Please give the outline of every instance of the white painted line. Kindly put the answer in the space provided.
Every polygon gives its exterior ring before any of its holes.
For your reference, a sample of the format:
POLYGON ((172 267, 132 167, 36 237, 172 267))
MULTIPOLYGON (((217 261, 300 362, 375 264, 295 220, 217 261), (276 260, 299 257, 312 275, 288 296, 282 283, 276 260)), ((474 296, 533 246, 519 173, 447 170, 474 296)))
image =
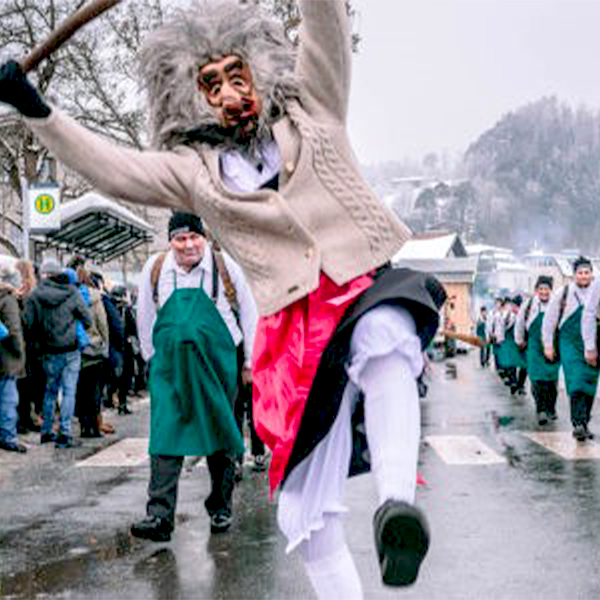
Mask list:
POLYGON ((141 465, 148 460, 148 438, 125 438, 92 456, 75 464, 79 467, 133 467, 141 465))
POLYGON ((425 437, 425 440, 437 453, 446 464, 453 465, 480 465, 499 464, 506 463, 505 459, 482 442, 477 436, 471 435, 434 435, 425 437))
POLYGON ((568 460, 579 460, 600 459, 600 446, 592 441, 578 442, 572 437, 572 432, 524 432, 524 435, 534 442, 568 460))

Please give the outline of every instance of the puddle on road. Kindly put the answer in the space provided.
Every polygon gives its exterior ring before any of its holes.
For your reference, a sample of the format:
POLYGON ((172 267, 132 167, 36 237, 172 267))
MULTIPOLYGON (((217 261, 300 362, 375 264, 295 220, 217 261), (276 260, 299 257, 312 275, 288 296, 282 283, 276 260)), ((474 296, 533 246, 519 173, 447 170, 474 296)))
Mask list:
POLYGON ((3 599, 21 599, 64 594, 69 595, 68 591, 89 579, 90 570, 98 563, 115 559, 121 557, 130 552, 132 545, 132 539, 128 532, 118 532, 115 537, 102 543, 92 536, 84 544, 69 549, 67 557, 20 572, 1 576, 1 593, 3 599))

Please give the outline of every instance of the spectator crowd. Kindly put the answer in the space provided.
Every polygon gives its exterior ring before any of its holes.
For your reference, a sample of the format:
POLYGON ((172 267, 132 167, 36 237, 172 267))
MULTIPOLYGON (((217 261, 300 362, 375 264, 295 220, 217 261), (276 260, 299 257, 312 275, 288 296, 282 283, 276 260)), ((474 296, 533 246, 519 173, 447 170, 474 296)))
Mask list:
POLYGON ((147 368, 141 355, 132 300, 128 288, 118 285, 110 286, 97 266, 86 266, 85 260, 75 256, 65 268, 54 258, 45 259, 38 268, 30 261, 1 256, 0 261, 0 449, 21 453, 27 452, 27 446, 20 441, 18 436, 32 431, 40 432, 40 444, 54 443, 57 448, 69 448, 81 445, 79 438, 96 438, 115 433, 114 427, 105 417, 107 411, 113 409, 124 415, 130 414, 127 397, 146 388, 147 368), (75 416, 79 424, 78 437, 73 426, 75 416))

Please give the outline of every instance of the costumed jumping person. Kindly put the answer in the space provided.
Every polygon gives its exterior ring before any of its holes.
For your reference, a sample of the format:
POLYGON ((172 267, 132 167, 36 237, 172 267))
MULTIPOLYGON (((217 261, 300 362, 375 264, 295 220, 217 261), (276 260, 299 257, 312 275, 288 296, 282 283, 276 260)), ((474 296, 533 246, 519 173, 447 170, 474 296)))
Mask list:
POLYGON ((243 442, 234 419, 233 406, 237 391, 238 365, 238 347, 243 337, 249 356, 256 328, 257 314, 255 302, 239 267, 228 256, 222 256, 239 305, 239 324, 227 299, 215 256, 206 239, 202 221, 197 215, 175 212, 169 220, 169 252, 151 255, 142 272, 137 314, 137 324, 143 357, 150 362, 149 391, 151 402, 150 455, 150 480, 148 488, 147 518, 133 525, 130 530, 134 536, 159 541, 169 540, 174 527, 178 482, 185 456, 206 456, 212 487, 211 492, 205 503, 213 533, 225 532, 232 524, 232 496, 234 484, 235 457, 243 450, 243 442))
POLYGON ((583 442, 594 437, 588 426, 598 382, 598 367, 587 363, 584 349, 594 347, 592 340, 584 338, 583 334, 596 336, 595 332, 582 331, 582 318, 584 306, 589 296, 593 279, 593 269, 591 261, 584 257, 579 257, 573 264, 575 281, 555 291, 547 308, 542 325, 542 337, 545 356, 550 361, 559 360, 563 370, 567 393, 570 399, 571 417, 574 438, 579 442, 583 442))
POLYGON ((374 516, 375 540, 384 583, 403 586, 414 582, 430 541, 425 515, 415 505, 420 416, 416 379, 423 369, 423 353, 438 327, 438 313, 446 294, 434 278, 406 269, 389 269, 389 262, 411 233, 375 196, 362 177, 346 131, 351 59, 350 29, 345 0, 299 0, 302 20, 297 51, 288 41, 280 24, 254 6, 242 6, 232 1, 208 3, 174 18, 148 37, 141 55, 157 151, 139 151, 118 147, 81 126, 58 109, 47 105, 29 84, 14 61, 0 71, 0 98, 26 114, 29 126, 55 156, 90 179, 103 192, 142 204, 169 206, 198 213, 227 252, 240 264, 252 289, 260 314, 253 357, 254 419, 257 431, 273 452, 269 473, 271 490, 281 487, 278 512, 280 526, 289 541, 288 550, 299 549, 316 594, 321 598, 361 598, 363 589, 342 530, 343 490, 347 475, 366 470, 366 444, 381 503, 374 516))
POLYGON ((535 295, 524 303, 522 305, 518 315, 515 327, 515 340, 519 347, 525 351, 527 363, 527 371, 530 379, 532 394, 535 400, 538 425, 545 425, 550 421, 556 420, 556 406, 558 391, 559 361, 549 362, 544 355, 544 349, 542 341, 542 323, 552 292, 553 278, 540 274, 535 285, 535 295))

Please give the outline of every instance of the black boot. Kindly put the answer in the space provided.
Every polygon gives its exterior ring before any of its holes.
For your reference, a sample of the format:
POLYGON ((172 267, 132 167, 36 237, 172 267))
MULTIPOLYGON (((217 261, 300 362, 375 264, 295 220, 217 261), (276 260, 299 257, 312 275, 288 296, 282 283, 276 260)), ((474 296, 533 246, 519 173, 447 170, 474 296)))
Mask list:
POLYGON ((391 586, 406 586, 416 582, 420 565, 427 552, 429 545, 429 533, 427 524, 424 514, 417 508, 405 502, 394 500, 388 500, 377 510, 374 516, 374 529, 375 539, 383 582, 391 586))
POLYGON ((173 525, 166 519, 156 516, 149 516, 144 519, 132 525, 130 529, 132 535, 139 538, 151 540, 157 542, 165 542, 170 540, 173 529, 173 525))

